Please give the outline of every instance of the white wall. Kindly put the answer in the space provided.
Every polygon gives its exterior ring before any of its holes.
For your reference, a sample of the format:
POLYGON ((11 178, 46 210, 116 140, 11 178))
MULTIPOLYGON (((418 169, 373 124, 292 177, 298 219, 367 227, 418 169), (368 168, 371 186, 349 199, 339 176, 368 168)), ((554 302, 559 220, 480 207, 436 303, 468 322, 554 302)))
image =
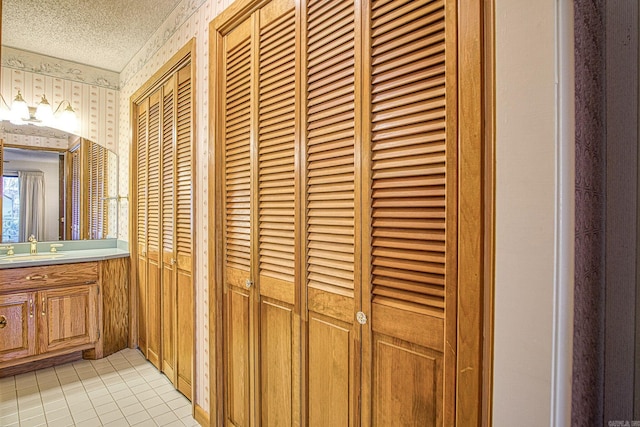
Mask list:
POLYGON ((59 233, 58 225, 59 207, 59 162, 57 153, 27 151, 23 153, 17 153, 13 150, 5 150, 4 160, 10 163, 5 163, 5 171, 42 171, 44 175, 45 207, 45 218, 44 237, 40 237, 39 240, 44 241, 57 241, 59 233))
MULTIPOLYGON (((557 280, 562 250, 556 251, 559 234, 556 230, 558 214, 564 206, 557 202, 560 181, 557 166, 563 160, 560 155, 566 142, 559 134, 560 127, 556 80, 562 63, 556 55, 559 43, 566 34, 556 30, 559 20, 558 7, 566 0, 495 0, 496 70, 496 198, 495 321, 493 418, 495 426, 529 426, 562 425, 552 423, 555 404, 561 401, 554 393, 555 374, 554 364, 562 355, 554 344, 554 335, 560 323, 554 316, 554 309, 558 296, 558 288, 566 285, 557 280)), ((572 304, 567 304, 560 312, 572 310, 572 304)), ((559 376, 562 383, 568 378, 559 376)), ((570 344, 572 339, 563 337, 570 344)))

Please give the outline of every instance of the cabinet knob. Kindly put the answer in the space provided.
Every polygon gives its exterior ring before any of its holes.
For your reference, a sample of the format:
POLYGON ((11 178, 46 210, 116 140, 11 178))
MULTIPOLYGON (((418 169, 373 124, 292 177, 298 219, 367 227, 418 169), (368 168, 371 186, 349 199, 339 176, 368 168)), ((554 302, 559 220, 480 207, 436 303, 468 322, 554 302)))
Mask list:
POLYGON ((253 286, 253 281, 249 279, 246 279, 245 286, 248 290, 249 289, 253 286))
POLYGON ((7 320, 5 316, 4 315, 0 315, 0 329, 4 329, 7 325, 7 320))

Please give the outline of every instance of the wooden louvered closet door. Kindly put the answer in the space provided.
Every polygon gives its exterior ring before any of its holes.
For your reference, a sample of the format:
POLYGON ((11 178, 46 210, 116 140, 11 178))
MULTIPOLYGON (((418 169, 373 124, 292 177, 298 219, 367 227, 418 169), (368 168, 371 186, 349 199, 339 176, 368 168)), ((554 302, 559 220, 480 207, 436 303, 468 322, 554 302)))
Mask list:
POLYGON ((182 57, 172 74, 149 89, 150 94, 137 101, 136 132, 136 216, 138 270, 138 344, 149 360, 160 369, 187 398, 192 399, 194 334, 193 237, 193 113, 192 70, 190 61, 182 57))
POLYGON ((159 369, 161 369, 161 336, 162 332, 161 297, 162 293, 161 278, 160 237, 160 189, 161 173, 160 152, 161 148, 160 139, 161 130, 160 123, 160 114, 161 94, 159 90, 149 96, 148 155, 147 198, 147 294, 147 306, 148 310, 147 317, 147 359, 159 369))
POLYGON ((328 3, 320 0, 306 1, 305 23, 307 36, 305 43, 307 67, 304 76, 306 80, 306 111, 304 126, 306 163, 304 172, 305 188, 305 258, 307 315, 308 407, 309 426, 356 425, 358 420, 359 372, 359 355, 357 351, 360 331, 356 318, 360 305, 359 273, 360 269, 360 245, 358 225, 359 205, 356 200, 360 178, 355 166, 359 139, 356 104, 357 96, 355 58, 359 53, 355 42, 356 28, 356 12, 353 0, 345 0, 328 3))
POLYGON ((457 3, 452 0, 335 0, 304 0, 296 7, 286 0, 267 2, 245 0, 236 7, 240 16, 222 15, 212 23, 216 97, 213 109, 216 169, 216 281, 223 294, 223 387, 225 420, 228 425, 298 425, 322 426, 455 425, 458 325, 458 109, 457 3))
POLYGON ((161 127, 162 125, 161 142, 161 208, 162 274, 162 372, 175 384, 176 350, 176 305, 175 238, 175 158, 174 138, 175 126, 175 76, 172 76, 162 87, 161 127))
POLYGON ((367 194, 366 234, 371 239, 364 256, 368 281, 364 304, 371 318, 365 329, 363 359, 369 375, 363 401, 363 423, 374 425, 407 425, 419 420, 426 425, 452 425, 454 421, 455 381, 455 346, 444 342, 456 343, 456 207, 456 157, 457 153, 456 120, 456 28, 453 2, 420 0, 373 0, 367 4, 369 26, 366 58, 371 70, 368 85, 371 103, 366 103, 371 120, 364 144, 371 158, 367 179, 371 186, 367 194))
POLYGON ((176 85, 174 102, 176 106, 175 145, 175 176, 174 180, 175 210, 174 226, 175 232, 176 305, 175 322, 178 333, 176 335, 176 386, 187 398, 192 399, 193 365, 193 350, 195 338, 194 313, 195 308, 194 299, 193 270, 193 208, 194 204, 193 181, 193 139, 193 109, 192 72, 191 63, 188 63, 176 73, 176 85))
POLYGON ((268 3, 220 39, 224 67, 223 100, 224 110, 222 172, 224 213, 223 224, 224 232, 222 270, 225 289, 224 309, 226 326, 225 361, 227 372, 226 412, 227 422, 235 426, 264 425, 300 425, 300 324, 298 312, 299 273, 295 234, 298 226, 295 171, 296 65, 296 13, 294 1, 276 0, 268 3), (258 123, 256 134, 251 133, 252 123, 258 123))
POLYGON ((147 252, 147 211, 148 173, 148 142, 149 102, 148 98, 137 105, 136 146, 135 182, 136 200, 136 242, 137 266, 136 270, 137 296, 138 303, 137 314, 138 346, 144 355, 148 357, 147 327, 148 323, 148 309, 147 252))

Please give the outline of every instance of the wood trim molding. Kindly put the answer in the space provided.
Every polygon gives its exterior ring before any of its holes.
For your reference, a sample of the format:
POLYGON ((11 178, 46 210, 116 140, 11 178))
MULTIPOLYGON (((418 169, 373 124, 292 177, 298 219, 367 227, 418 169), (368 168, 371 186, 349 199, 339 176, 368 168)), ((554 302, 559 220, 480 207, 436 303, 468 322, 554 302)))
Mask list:
POLYGON ((484 142, 484 215, 484 243, 483 248, 484 252, 483 321, 483 329, 484 339, 482 351, 483 364, 482 405, 482 426, 487 427, 492 426, 493 384, 493 342, 494 320, 495 254, 495 51, 495 29, 494 24, 495 0, 483 0, 483 83, 484 97, 483 104, 484 142))
POLYGON ((493 155, 493 150, 487 150, 486 119, 492 115, 485 102, 486 82, 486 67, 492 63, 485 57, 487 40, 485 31, 487 4, 492 0, 460 0, 458 11, 458 99, 459 149, 458 176, 459 190, 458 221, 458 315, 456 425, 490 425, 490 408, 482 391, 490 391, 491 365, 484 361, 484 351, 491 342, 492 332, 486 330, 487 316, 492 316, 492 306, 487 307, 486 295, 492 294, 492 281, 487 282, 487 260, 491 258, 491 252, 487 253, 487 244, 492 244, 493 239, 486 238, 493 211, 489 206, 493 199, 492 187, 486 187, 493 174, 492 161, 486 154, 493 155))
POLYGON ((209 426, 210 424, 210 418, 209 413, 206 412, 202 407, 197 404, 194 404, 194 408, 193 415, 194 418, 200 425, 205 426, 209 426))
POLYGON ((195 62, 195 51, 196 39, 192 38, 175 54, 134 93, 130 98, 133 103, 138 102, 146 97, 158 87, 166 81, 170 75, 183 66, 183 64, 189 61, 195 62))

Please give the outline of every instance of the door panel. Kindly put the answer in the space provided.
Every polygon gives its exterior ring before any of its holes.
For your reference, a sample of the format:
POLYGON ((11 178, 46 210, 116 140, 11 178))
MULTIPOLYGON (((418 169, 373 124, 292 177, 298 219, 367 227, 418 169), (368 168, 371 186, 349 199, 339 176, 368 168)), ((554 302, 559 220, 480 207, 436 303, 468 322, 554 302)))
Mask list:
POLYGON ((355 10, 353 1, 345 0, 329 3, 321 1, 307 1, 306 23, 308 38, 306 42, 306 106, 305 126, 306 238, 306 284, 308 327, 308 421, 310 425, 355 425, 358 393, 359 359, 354 353, 360 328, 354 319, 360 305, 357 273, 360 264, 357 255, 359 248, 355 218, 359 215, 356 204, 356 161, 355 10))
POLYGON ((228 318, 227 359, 228 392, 227 396, 228 412, 228 419, 233 425, 240 426, 249 425, 251 417, 250 410, 251 397, 250 388, 250 369, 251 363, 250 336, 251 332, 250 323, 250 298, 248 292, 235 287, 230 287, 227 296, 228 300, 227 311, 228 318))
POLYGON ((161 123, 162 127, 161 138, 161 238, 162 252, 161 256, 162 274, 162 372, 176 385, 176 299, 175 250, 175 170, 174 141, 175 119, 175 106, 174 97, 175 77, 171 77, 162 87, 161 123))
POLYGON ((294 320, 292 308, 263 298, 261 304, 260 331, 261 349, 260 353, 261 383, 261 401, 262 421, 263 425, 292 425, 294 413, 294 406, 299 400, 292 394, 299 388, 295 386, 294 379, 298 381, 298 377, 294 377, 294 358, 299 355, 299 342, 295 339, 294 328, 298 325, 294 320))
POLYGON ((193 356, 193 350, 195 337, 194 318, 193 280, 191 274, 185 274, 183 270, 178 270, 177 277, 177 326, 178 330, 177 337, 177 389, 185 395, 188 399, 192 400, 193 356))
POLYGON ((149 102, 148 153, 148 183, 147 232, 148 246, 147 250, 148 270, 148 293, 147 297, 148 305, 148 315, 147 336, 148 352, 147 357, 152 364, 161 370, 162 320, 161 297, 162 293, 160 247, 160 184, 161 178, 160 169, 161 165, 160 160, 161 144, 160 137, 161 133, 160 120, 160 103, 161 95, 159 90, 150 96, 149 102))
POLYGON ((96 342, 98 329, 96 322, 97 316, 97 301, 98 285, 86 285, 37 292, 39 316, 38 314, 38 333, 39 351, 42 353, 77 345, 92 343, 96 342))
POLYGON ((424 425, 442 425, 443 419, 441 400, 442 388, 442 354, 428 350, 419 346, 380 334, 374 334, 373 382, 376 388, 373 390, 375 411, 373 415, 373 425, 417 425, 417 421, 424 425))
POLYGON ((223 170, 224 236, 224 257, 223 266, 225 298, 227 390, 227 421, 236 426, 251 426, 254 412, 250 411, 255 390, 255 377, 251 375, 254 365, 252 359, 255 354, 255 346, 252 309, 255 295, 246 288, 251 282, 251 155, 250 130, 252 105, 251 100, 251 20, 246 20, 224 38, 225 83, 224 87, 225 101, 223 170))
POLYGON ((175 161, 175 199, 176 207, 175 222, 176 244, 175 253, 177 281, 176 300, 177 307, 176 318, 177 326, 181 332, 177 334, 177 352, 176 356, 177 372, 177 389, 191 400, 192 394, 193 370, 193 351, 195 339, 195 328, 193 268, 193 208, 194 204, 193 191, 194 163, 193 159, 194 141, 193 129, 194 125, 192 78, 191 80, 192 66, 190 62, 178 71, 176 77, 176 119, 175 132, 176 136, 175 161))
POLYGON ((135 219, 136 223, 137 265, 136 271, 137 277, 137 300, 138 346, 144 355, 148 358, 147 329, 148 323, 147 260, 147 202, 148 180, 147 174, 148 160, 148 99, 144 99, 137 107, 137 116, 136 137, 137 141, 136 156, 136 215, 135 219))
POLYGON ((300 417, 300 368, 299 315, 295 313, 299 283, 299 245, 296 241, 296 235, 299 231, 296 196, 299 192, 295 177, 296 139, 296 71, 296 38, 295 3, 288 0, 274 0, 262 8, 259 13, 258 60, 259 75, 257 84, 258 112, 257 189, 257 218, 258 226, 257 251, 258 287, 260 296, 259 331, 260 344, 257 365, 260 369, 260 402, 261 418, 264 425, 298 425, 300 417))
MULTIPOLYGON (((371 131, 365 145, 370 151, 371 164, 368 232, 371 244, 366 256, 370 275, 366 304, 371 306, 371 322, 367 325, 363 357, 371 370, 371 414, 367 395, 363 405, 374 424, 383 425, 387 423, 412 424, 419 419, 430 425, 449 425, 454 421, 445 414, 452 414, 454 390, 445 391, 444 375, 445 359, 445 324, 455 325, 456 307, 455 298, 456 278, 454 273, 456 260, 455 179, 456 157, 455 116, 456 86, 449 61, 456 52, 448 50, 456 27, 450 28, 444 1, 406 0, 391 2, 375 0, 370 3, 370 38, 367 42, 370 62, 371 131)), ((455 338, 448 346, 448 356, 455 355, 455 338)), ((455 356, 446 363, 455 363, 455 356)))
POLYGON ((309 357, 308 378, 308 399, 309 425, 313 427, 334 426, 345 426, 353 424, 352 415, 350 387, 351 368, 353 360, 353 339, 352 326, 348 323, 338 321, 333 318, 312 313, 309 317, 308 336, 309 357))
POLYGON ((32 293, 21 293, 17 294, 7 295, 0 296, 0 317, 3 321, 4 326, 0 327, 0 362, 19 358, 32 355, 36 353, 35 319, 35 306, 34 301, 35 295, 32 293))

